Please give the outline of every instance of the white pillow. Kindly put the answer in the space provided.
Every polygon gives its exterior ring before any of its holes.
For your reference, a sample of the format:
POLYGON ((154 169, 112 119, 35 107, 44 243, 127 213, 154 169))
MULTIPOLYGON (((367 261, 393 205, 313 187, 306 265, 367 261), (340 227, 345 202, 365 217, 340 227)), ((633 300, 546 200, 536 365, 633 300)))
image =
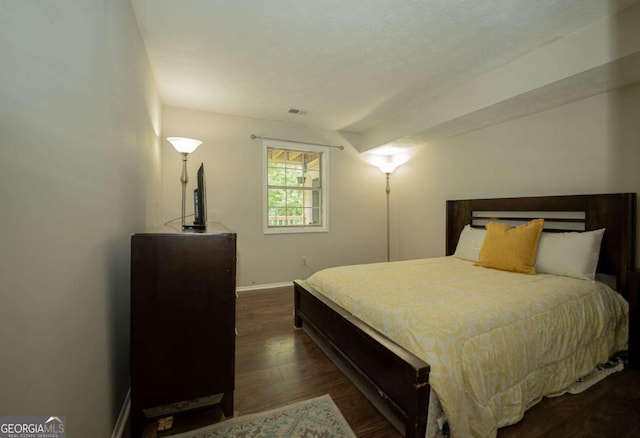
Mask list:
POLYGON ((599 257, 601 243, 605 228, 587 232, 549 233, 544 231, 540 237, 535 266, 536 272, 572 277, 582 279, 594 280, 599 257))
POLYGON ((469 225, 466 225, 461 232, 454 256, 461 259, 476 262, 478 262, 480 250, 482 246, 486 232, 485 228, 473 228, 469 225))

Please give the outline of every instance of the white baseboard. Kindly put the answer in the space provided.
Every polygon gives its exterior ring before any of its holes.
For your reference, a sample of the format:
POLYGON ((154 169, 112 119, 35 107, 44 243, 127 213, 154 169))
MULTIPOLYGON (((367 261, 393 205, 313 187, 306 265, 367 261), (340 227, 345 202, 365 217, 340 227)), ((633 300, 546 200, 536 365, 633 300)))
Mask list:
POLYGON ((289 287, 293 285, 293 282, 286 282, 282 283, 277 283, 257 285, 245 286, 237 287, 236 290, 238 292, 242 292, 258 290, 271 289, 286 287, 289 287))
POLYGON ((127 393, 124 401, 118 418, 111 436, 111 438, 125 438, 124 433, 126 429, 127 423, 129 419, 131 407, 131 398, 130 400, 131 393, 130 388, 127 393))

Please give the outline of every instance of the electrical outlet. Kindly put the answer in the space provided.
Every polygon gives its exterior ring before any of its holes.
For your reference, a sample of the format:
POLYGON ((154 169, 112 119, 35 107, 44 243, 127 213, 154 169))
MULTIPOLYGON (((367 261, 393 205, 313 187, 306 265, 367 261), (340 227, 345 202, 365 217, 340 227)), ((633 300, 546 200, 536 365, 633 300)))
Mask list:
POLYGON ((302 256, 302 261, 304 266, 308 267, 309 266, 308 263, 306 256, 302 256))

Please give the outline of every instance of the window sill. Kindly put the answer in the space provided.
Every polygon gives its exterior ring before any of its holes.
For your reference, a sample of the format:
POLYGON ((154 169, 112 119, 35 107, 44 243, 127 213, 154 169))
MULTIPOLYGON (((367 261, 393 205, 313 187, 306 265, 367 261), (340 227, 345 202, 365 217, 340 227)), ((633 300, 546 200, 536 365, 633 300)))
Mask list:
POLYGON ((310 226, 308 227, 281 227, 267 228, 263 229, 263 234, 289 234, 312 233, 325 233, 329 231, 327 226, 322 226, 314 227, 310 226))

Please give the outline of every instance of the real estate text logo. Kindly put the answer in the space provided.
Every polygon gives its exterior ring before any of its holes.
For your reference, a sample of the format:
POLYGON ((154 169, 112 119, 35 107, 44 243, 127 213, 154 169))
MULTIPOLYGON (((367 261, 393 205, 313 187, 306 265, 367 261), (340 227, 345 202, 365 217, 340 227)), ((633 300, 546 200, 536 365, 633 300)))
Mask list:
POLYGON ((0 438, 66 438, 65 433, 65 417, 55 416, 44 417, 36 416, 2 416, 0 419, 0 438))

